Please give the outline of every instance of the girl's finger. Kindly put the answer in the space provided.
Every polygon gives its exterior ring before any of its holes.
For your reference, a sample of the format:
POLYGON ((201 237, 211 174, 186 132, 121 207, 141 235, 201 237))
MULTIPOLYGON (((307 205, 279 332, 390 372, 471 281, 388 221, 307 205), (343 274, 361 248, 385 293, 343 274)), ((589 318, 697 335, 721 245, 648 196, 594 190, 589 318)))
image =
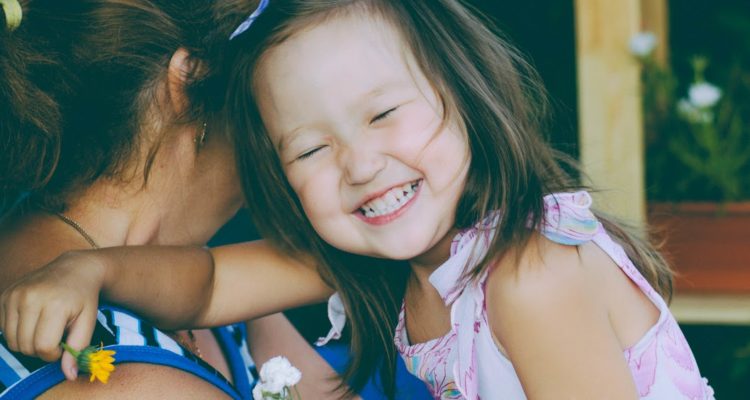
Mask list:
POLYGON ((34 340, 34 349, 36 354, 42 359, 48 362, 52 362, 58 359, 61 355, 61 349, 60 344, 70 314, 52 307, 47 307, 42 312, 37 323, 34 340))
MULTIPOLYGON (((97 309, 85 307, 71 324, 66 340, 66 344, 75 349, 82 349, 90 345, 96 321, 97 309)), ((62 359, 62 367, 64 375, 70 380, 75 380, 78 372, 75 360, 71 355, 65 352, 62 359)))
POLYGON ((35 333, 40 314, 42 310, 35 305, 27 305, 21 308, 17 317, 18 320, 16 334, 17 338, 16 339, 19 351, 26 355, 35 356, 34 345, 34 341, 35 333))
POLYGON ((5 337, 6 342, 10 350, 15 351, 19 351, 17 338, 18 322, 18 317, 17 306, 9 299, 7 303, 4 303, 5 309, 4 317, 3 334, 5 337))
POLYGON ((78 374, 78 369, 77 364, 75 358, 71 354, 67 352, 63 352, 61 360, 61 367, 64 374, 67 380, 72 381, 76 381, 78 374))

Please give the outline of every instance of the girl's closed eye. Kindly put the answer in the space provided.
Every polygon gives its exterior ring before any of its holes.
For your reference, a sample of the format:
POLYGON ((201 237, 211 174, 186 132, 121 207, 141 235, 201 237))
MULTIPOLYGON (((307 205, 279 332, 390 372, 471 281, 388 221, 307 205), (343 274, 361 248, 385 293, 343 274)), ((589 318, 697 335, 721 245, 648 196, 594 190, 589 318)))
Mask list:
POLYGON ((373 124, 386 118, 400 107, 397 106, 392 108, 391 108, 386 111, 376 115, 375 117, 371 119, 370 124, 373 124))
POLYGON ((296 157, 294 161, 301 161, 309 158, 318 152, 328 146, 326 145, 321 145, 312 148, 306 151, 300 155, 296 157))

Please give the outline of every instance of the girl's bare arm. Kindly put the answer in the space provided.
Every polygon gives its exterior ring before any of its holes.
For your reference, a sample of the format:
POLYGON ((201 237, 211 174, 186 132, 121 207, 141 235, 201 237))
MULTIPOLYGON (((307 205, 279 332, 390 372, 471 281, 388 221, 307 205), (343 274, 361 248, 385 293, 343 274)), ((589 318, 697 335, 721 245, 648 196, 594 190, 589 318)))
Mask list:
MULTIPOLYGON (((313 267, 281 254, 262 241, 257 241, 210 249, 194 247, 138 246, 69 252, 10 286, 0 297, 0 327, 10 348, 28 355, 38 356, 48 361, 56 360, 61 354, 59 345, 64 333, 68 332, 66 340, 71 347, 82 348, 88 345, 95 325, 99 297, 126 307, 166 329, 217 326, 262 316, 291 307, 323 300, 333 292, 322 280, 313 267)), ((73 363, 64 359, 64 364, 73 363)))

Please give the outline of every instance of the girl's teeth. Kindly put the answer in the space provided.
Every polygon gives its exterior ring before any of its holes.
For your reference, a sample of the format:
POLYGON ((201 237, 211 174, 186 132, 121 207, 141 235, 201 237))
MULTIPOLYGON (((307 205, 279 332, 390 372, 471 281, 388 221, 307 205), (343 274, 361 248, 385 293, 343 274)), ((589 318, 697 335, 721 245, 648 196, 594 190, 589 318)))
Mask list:
POLYGON ((386 201, 381 198, 377 198, 371 202, 371 207, 375 210, 384 210, 387 206, 387 205, 386 201))
POLYGON ((396 196, 391 192, 388 192, 384 197, 386 205, 390 208, 390 207, 394 207, 398 205, 398 200, 396 196))
POLYGON ((414 195, 414 189, 416 185, 408 183, 391 190, 379 198, 373 200, 362 206, 361 211, 366 217, 371 218, 391 213, 398 209, 411 199, 414 195))

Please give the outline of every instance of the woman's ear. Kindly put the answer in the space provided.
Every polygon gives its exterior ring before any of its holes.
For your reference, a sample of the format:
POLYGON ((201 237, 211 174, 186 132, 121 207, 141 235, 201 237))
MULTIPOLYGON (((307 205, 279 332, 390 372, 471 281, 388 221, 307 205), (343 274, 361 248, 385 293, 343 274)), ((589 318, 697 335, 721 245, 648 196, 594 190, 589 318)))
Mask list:
POLYGON ((167 88, 171 106, 176 115, 180 115, 186 110, 189 105, 189 100, 186 95, 185 88, 189 77, 193 71, 195 61, 191 59, 191 55, 186 49, 181 47, 174 52, 169 63, 167 75, 167 88))

